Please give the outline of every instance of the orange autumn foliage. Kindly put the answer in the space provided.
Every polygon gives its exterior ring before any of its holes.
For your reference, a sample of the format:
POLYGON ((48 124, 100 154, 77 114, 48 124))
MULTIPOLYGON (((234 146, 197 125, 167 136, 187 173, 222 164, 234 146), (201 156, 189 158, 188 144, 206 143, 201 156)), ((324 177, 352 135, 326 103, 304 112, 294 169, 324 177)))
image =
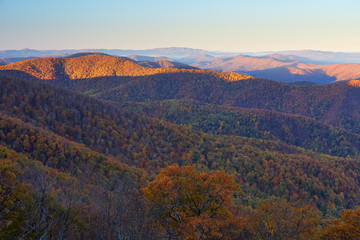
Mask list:
POLYGON ((360 239, 360 207, 358 207, 354 210, 350 209, 351 210, 344 210, 343 214, 342 214, 341 218, 334 220, 331 225, 328 226, 322 238, 322 239, 331 240, 356 240, 360 239))
POLYGON ((191 166, 181 167, 175 163, 161 172, 143 191, 146 198, 150 200, 157 223, 165 229, 168 236, 173 238, 194 239, 223 238, 223 234, 221 230, 229 224, 233 218, 232 214, 227 206, 231 203, 234 192, 239 188, 233 179, 232 176, 220 171, 206 172, 198 172, 191 166))
POLYGON ((319 230, 318 226, 321 219, 318 211, 314 206, 308 205, 303 205, 297 206, 293 203, 290 203, 284 200, 279 201, 265 202, 250 214, 248 219, 249 229, 252 234, 252 239, 279 239, 277 240, 286 239, 319 239, 319 230))

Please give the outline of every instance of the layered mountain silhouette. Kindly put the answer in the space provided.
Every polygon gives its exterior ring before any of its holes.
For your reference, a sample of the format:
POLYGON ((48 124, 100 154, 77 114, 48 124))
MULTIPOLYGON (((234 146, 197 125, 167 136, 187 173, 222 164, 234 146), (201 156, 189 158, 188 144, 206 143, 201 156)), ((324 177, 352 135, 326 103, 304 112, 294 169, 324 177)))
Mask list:
POLYGON ((358 108, 360 101, 360 95, 359 80, 348 81, 327 85, 302 87, 287 85, 275 81, 254 78, 241 74, 214 71, 168 68, 146 68, 132 61, 121 58, 103 55, 90 55, 76 58, 56 58, 34 59, 7 65, 0 67, 8 75, 24 75, 44 80, 49 80, 58 85, 93 96, 114 101, 136 101, 178 99, 192 99, 203 103, 207 103, 246 108, 267 109, 285 113, 296 114, 313 118, 324 123, 347 129, 356 133, 360 133, 360 115, 358 108))
POLYGON ((135 55, 131 55, 126 57, 126 58, 134 60, 141 65, 145 67, 158 68, 177 68, 192 69, 196 69, 198 68, 183 63, 177 62, 167 57, 155 57, 143 56, 135 55))
POLYGON ((338 81, 351 80, 359 79, 360 53, 354 53, 332 52, 308 50, 270 52, 252 52, 240 55, 235 52, 219 52, 188 48, 170 47, 172 48, 161 48, 141 50, 106 49, 56 50, 37 50, 29 49, 0 51, 0 57, 4 58, 0 61, 0 65, 11 63, 22 60, 22 58, 47 57, 83 56, 85 51, 86 54, 106 54, 116 56, 120 56, 137 61, 143 66, 155 68, 167 67, 182 68, 197 68, 236 72, 248 74, 260 78, 265 78, 283 82, 305 81, 320 84, 326 84, 338 81))
POLYGON ((144 102, 139 103, 129 102, 120 105, 125 109, 153 117, 159 118, 171 123, 190 125, 194 129, 211 134, 222 135, 234 135, 246 137, 254 137, 260 139, 277 140, 315 151, 339 156, 358 155, 360 148, 360 135, 347 131, 343 129, 330 126, 314 119, 295 114, 287 114, 269 110, 250 108, 229 107, 220 105, 206 104, 191 100, 182 100, 173 99, 169 100, 144 102))
MULTIPOLYGON (((174 61, 154 59, 136 60, 94 53, 78 53, 70 56, 58 58, 38 58, 0 66, 0 160, 3 165, 12 163, 18 168, 12 175, 23 172, 15 178, 28 186, 24 191, 33 196, 28 207, 14 214, 16 221, 24 226, 34 222, 40 213, 48 219, 58 219, 50 234, 58 232, 58 226, 74 224, 79 239, 103 238, 109 226, 122 227, 122 231, 133 234, 131 239, 147 239, 154 224, 147 204, 143 201, 144 197, 142 190, 163 169, 172 164, 192 165, 204 172, 219 170, 224 173, 229 173, 239 185, 239 195, 234 199, 246 208, 252 208, 269 199, 285 199, 291 203, 311 204, 327 218, 336 217, 345 209, 351 209, 360 204, 360 114, 358 108, 360 101, 360 80, 355 80, 323 85, 291 85, 238 73, 163 66, 146 67, 140 64, 145 62, 174 61), (67 215, 75 220, 68 221, 67 215)), ((278 63, 289 61, 278 56, 278 63)), ((43 223, 43 217, 38 222, 43 223)))
POLYGON ((45 80, 86 79, 100 77, 135 77, 166 73, 171 74, 193 74, 197 76, 209 77, 213 77, 230 81, 234 81, 253 78, 247 75, 235 73, 228 73, 216 71, 209 71, 193 69, 182 69, 170 67, 168 68, 151 68, 142 66, 136 62, 125 58, 109 56, 101 54, 87 54, 79 57, 61 58, 44 58, 18 62, 0 67, 0 70, 16 70, 23 73, 29 74, 34 77, 45 80))
POLYGON ((360 53, 354 52, 332 52, 328 51, 306 50, 282 51, 252 52, 232 52, 210 51, 199 49, 180 47, 170 47, 168 48, 159 48, 140 50, 108 49, 79 49, 57 50, 37 50, 33 49, 11 50, 4 50, 0 51, 0 58, 37 57, 56 57, 65 56, 77 53, 86 52, 99 52, 117 56, 139 55, 156 57, 165 56, 182 62, 187 63, 205 60, 209 60, 209 58, 216 57, 233 56, 240 55, 259 56, 272 55, 307 63, 324 64, 347 63, 360 63, 360 53))
POLYGON ((98 52, 105 53, 110 55, 123 56, 134 55, 157 56, 165 56, 171 58, 182 58, 187 57, 191 55, 204 54, 214 54, 218 56, 233 55, 233 53, 219 52, 210 52, 205 50, 181 47, 171 47, 167 48, 159 48, 140 50, 109 49, 79 49, 57 50, 37 50, 33 49, 11 50, 4 50, 0 51, 0 57, 12 58, 19 57, 56 57, 65 56, 77 53, 86 52, 98 52))
POLYGON ((0 58, 0 65, 4 65, 13 63, 25 60, 27 60, 32 59, 37 57, 19 57, 17 58, 0 58))
POLYGON ((222 71, 237 72, 245 73, 260 78, 265 78, 283 82, 302 81, 309 81, 321 84, 326 84, 338 81, 351 80, 355 80, 360 78, 360 64, 354 63, 334 64, 322 65, 300 62, 305 59, 299 57, 288 55, 280 55, 276 54, 259 57, 239 55, 234 57, 222 57, 216 58, 206 61, 200 61, 192 63, 191 65, 203 69, 210 69, 222 71))

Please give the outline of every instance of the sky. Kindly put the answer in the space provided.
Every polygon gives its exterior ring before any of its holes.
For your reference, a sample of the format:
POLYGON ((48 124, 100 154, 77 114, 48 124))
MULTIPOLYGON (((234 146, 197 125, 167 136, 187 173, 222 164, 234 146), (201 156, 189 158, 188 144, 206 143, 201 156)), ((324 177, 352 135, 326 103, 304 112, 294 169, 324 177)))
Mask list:
POLYGON ((186 47, 222 51, 236 51, 240 52, 261 51, 295 50, 308 49, 334 51, 360 52, 360 1, 355 0, 219 0, 69 0, 0 0, 0 50, 29 48, 42 50, 53 49, 141 49, 168 47, 186 47))

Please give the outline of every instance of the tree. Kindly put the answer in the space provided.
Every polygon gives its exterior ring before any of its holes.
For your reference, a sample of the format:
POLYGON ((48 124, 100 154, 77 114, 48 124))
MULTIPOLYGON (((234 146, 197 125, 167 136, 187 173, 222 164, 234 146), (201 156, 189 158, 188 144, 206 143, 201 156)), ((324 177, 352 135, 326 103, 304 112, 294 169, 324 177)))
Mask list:
POLYGON ((350 209, 351 210, 345 210, 342 214, 341 218, 335 220, 329 225, 328 225, 324 234, 321 239, 332 240, 356 240, 360 239, 360 207, 358 207, 354 210, 350 209))
POLYGON ((319 229, 318 226, 321 219, 316 208, 310 205, 297 206, 284 200, 266 202, 262 204, 249 215, 249 226, 253 236, 253 239, 273 240, 292 239, 318 239, 318 233, 319 229))
POLYGON ((175 163, 164 170, 150 183, 143 190, 145 197, 150 200, 152 208, 152 213, 158 226, 162 226, 166 231, 168 239, 225 239, 224 230, 232 224, 233 216, 229 208, 231 204, 234 192, 239 188, 232 176, 221 171, 203 172, 196 171, 193 166, 185 166, 181 167, 175 163))
POLYGON ((20 208, 23 204, 23 201, 27 195, 27 186, 19 181, 17 177, 20 173, 20 171, 16 164, 10 160, 4 159, 0 159, 0 228, 6 226, 8 221, 9 221, 8 216, 13 212, 20 208))

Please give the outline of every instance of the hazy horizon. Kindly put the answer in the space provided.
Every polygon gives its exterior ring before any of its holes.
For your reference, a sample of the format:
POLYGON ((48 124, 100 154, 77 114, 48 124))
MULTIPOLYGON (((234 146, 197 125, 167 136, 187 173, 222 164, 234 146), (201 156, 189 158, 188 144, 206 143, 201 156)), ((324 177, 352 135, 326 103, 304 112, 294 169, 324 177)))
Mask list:
POLYGON ((356 31, 360 18, 356 11, 360 8, 360 2, 355 0, 335 1, 311 1, 293 2, 281 0, 268 1, 264 0, 251 1, 242 1, 228 0, 222 1, 208 0, 172 2, 163 0, 148 1, 144 0, 134 1, 127 0, 89 1, 82 0, 76 1, 14 0, 1 0, 0 5, 1 36, 0 43, 0 49, 5 50, 22 49, 26 48, 42 50, 81 49, 126 49, 130 50, 175 47, 181 46, 198 49, 205 49, 209 51, 234 52, 257 52, 312 49, 324 51, 347 52, 360 52, 360 32, 356 31))
POLYGON ((311 49, 291 49, 277 50, 269 49, 261 51, 224 51, 215 49, 215 50, 210 49, 206 49, 178 46, 171 46, 169 47, 163 47, 145 48, 141 49, 141 48, 136 49, 136 48, 131 49, 129 48, 57 48, 45 49, 27 48, 29 47, 14 49, 1 49, 0 47, 0 51, 21 51, 25 50, 44 51, 65 51, 70 50, 68 51, 74 50, 78 51, 79 50, 113 50, 134 51, 143 51, 159 49, 181 48, 188 49, 201 50, 210 52, 229 53, 237 53, 241 54, 252 53, 263 53, 265 54, 270 53, 268 54, 279 52, 305 51, 324 52, 345 53, 360 53, 360 51, 335 51, 331 50, 311 49))

